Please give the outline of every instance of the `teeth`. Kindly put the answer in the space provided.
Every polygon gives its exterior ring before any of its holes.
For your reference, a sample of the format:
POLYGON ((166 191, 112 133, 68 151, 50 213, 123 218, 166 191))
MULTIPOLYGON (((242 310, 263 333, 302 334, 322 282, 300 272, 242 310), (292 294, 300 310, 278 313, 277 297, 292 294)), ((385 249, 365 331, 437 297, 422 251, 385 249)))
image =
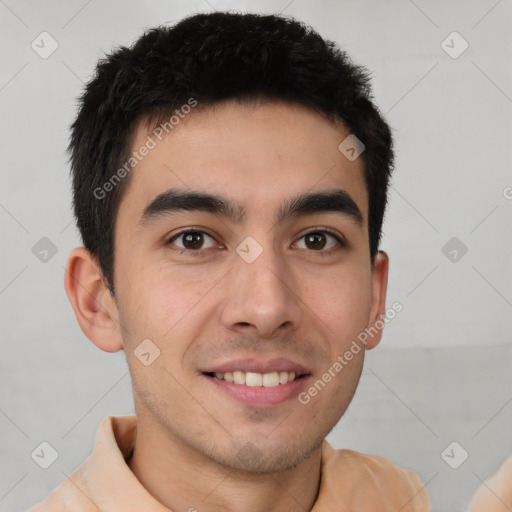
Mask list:
MULTIPOLYGON (((282 371, 280 372, 279 373, 279 383, 282 384, 288 382, 288 372, 282 371)), ((293 380, 294 376, 292 371, 292 377, 290 377, 290 380, 293 380)))
POLYGON ((245 372, 238 371, 234 371, 236 372, 233 372, 233 377, 234 383, 239 384, 245 384, 245 379, 246 377, 245 372))
POLYGON ((246 373, 245 384, 248 386, 262 386, 263 380, 263 375, 258 373, 248 372, 246 373))
MULTIPOLYGON (((262 378, 262 382, 263 386, 267 387, 271 387, 279 385, 279 373, 277 372, 273 372, 269 373, 263 374, 262 378)), ((286 373, 288 372, 284 372, 282 373, 286 373)))
POLYGON ((252 372, 233 371, 235 372, 215 372, 215 377, 222 380, 226 380, 228 382, 233 382, 240 385, 245 385, 253 387, 257 386, 274 387, 295 380, 296 376, 295 372, 288 372, 284 371, 278 372, 276 371, 264 374, 252 372))

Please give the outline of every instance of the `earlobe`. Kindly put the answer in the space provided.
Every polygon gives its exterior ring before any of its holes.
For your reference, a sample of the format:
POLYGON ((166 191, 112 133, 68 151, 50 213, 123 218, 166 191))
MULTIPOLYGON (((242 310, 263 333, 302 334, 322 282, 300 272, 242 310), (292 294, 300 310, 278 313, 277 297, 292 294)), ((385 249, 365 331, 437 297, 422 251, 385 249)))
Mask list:
POLYGON ((70 252, 65 272, 64 285, 69 300, 72 306, 79 324, 84 333, 93 343, 106 352, 116 352, 123 349, 123 343, 119 324, 117 307, 106 285, 96 260, 85 247, 77 247, 70 252))
POLYGON ((372 303, 369 322, 367 330, 368 334, 366 345, 366 349, 372 349, 379 343, 382 337, 383 329, 385 324, 384 319, 386 313, 385 306, 388 279, 389 261, 388 255, 383 251, 378 251, 375 260, 373 275, 373 288, 372 303))

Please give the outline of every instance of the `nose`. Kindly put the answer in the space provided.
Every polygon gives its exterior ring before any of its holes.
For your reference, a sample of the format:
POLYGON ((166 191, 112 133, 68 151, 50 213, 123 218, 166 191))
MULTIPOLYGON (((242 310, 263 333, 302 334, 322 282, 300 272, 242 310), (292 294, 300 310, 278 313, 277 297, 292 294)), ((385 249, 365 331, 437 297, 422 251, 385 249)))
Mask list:
POLYGON ((251 332, 261 338, 270 338, 278 334, 278 329, 291 331, 297 329, 300 322, 302 310, 298 287, 294 282, 291 270, 286 266, 286 262, 275 254, 271 249, 264 249, 262 253, 251 263, 236 255, 233 268, 228 279, 226 298, 221 314, 221 322, 226 329, 241 333, 251 332))

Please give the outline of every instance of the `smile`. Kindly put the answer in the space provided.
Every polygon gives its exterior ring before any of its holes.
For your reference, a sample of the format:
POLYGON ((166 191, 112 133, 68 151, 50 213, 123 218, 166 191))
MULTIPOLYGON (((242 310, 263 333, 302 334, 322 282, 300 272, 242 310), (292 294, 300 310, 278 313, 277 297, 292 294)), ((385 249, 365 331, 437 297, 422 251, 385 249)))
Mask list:
POLYGON ((206 374, 210 376, 231 383, 253 387, 259 386, 268 387, 274 387, 285 384, 301 377, 294 372, 280 371, 276 371, 265 373, 238 371, 233 372, 211 372, 206 374))

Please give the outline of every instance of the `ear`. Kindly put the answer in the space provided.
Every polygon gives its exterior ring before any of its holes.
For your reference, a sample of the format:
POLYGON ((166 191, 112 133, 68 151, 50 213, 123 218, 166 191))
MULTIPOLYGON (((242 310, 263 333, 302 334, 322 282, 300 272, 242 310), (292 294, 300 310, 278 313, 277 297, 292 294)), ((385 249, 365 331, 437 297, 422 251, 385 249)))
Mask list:
POLYGON ((107 352, 116 352, 123 349, 123 343, 118 318, 118 312, 117 305, 107 286, 95 257, 84 247, 79 247, 72 250, 69 256, 65 273, 64 285, 69 300, 72 306, 79 324, 85 335, 97 346, 107 352))
POLYGON ((389 259, 387 254, 383 251, 378 251, 375 260, 373 272, 373 289, 372 302, 369 322, 367 330, 368 334, 366 349, 373 349, 381 340, 384 323, 385 309, 385 302, 387 290, 389 259))

